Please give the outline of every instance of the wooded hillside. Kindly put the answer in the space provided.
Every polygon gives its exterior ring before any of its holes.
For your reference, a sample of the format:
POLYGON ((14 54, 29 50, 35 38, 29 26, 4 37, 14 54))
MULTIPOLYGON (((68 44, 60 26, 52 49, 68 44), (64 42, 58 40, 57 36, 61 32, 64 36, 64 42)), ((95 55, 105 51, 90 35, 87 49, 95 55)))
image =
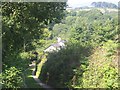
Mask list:
POLYGON ((120 44, 118 34, 119 34, 118 25, 118 12, 114 11, 109 11, 105 8, 103 13, 99 8, 93 8, 89 10, 81 10, 77 9, 70 10, 66 10, 66 3, 60 2, 54 2, 26 3, 18 3, 2 2, 2 62, 2 74, 1 72, 0 77, 3 80, 0 82, 5 89, 12 88, 44 88, 32 78, 36 77, 43 83, 52 87, 56 90, 59 88, 66 88, 70 89, 81 88, 99 88, 118 89, 120 76, 118 74, 118 53, 120 48, 120 44), (66 41, 65 43, 65 47, 54 51, 50 53, 44 52, 45 49, 57 43, 57 37, 61 37, 61 39, 66 41), (35 65, 32 67, 33 63, 35 65))

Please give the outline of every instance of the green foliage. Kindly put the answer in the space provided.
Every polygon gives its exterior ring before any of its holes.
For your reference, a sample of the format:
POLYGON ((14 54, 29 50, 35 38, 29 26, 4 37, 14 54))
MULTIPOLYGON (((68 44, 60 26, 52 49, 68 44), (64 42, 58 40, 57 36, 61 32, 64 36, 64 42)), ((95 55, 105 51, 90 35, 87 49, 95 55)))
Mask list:
POLYGON ((105 48, 106 49, 108 53, 107 52, 107 56, 109 56, 109 57, 115 54, 116 53, 117 53, 118 44, 115 42, 111 40, 108 40, 108 41, 104 43, 103 48, 105 48))
POLYGON ((3 49, 3 80, 2 85, 3 83, 4 88, 18 88, 23 87, 23 79, 20 74, 25 71, 28 67, 29 59, 36 57, 31 53, 37 50, 38 54, 37 68, 37 75, 41 80, 43 82, 54 87, 83 88, 117 88, 118 86, 117 80, 118 76, 117 68, 116 49, 119 48, 118 42, 115 40, 119 40, 117 35, 119 31, 118 30, 117 13, 107 11, 107 8, 104 13, 100 10, 94 9, 87 11, 73 10, 68 12, 66 11, 67 15, 63 20, 64 13, 64 9, 67 3, 49 3, 51 2, 45 3, 15 3, 4 2, 2 5, 2 13, 3 11, 2 24, 3 30, 2 35, 3 41, 2 39, 3 49), (56 43, 56 37, 58 36, 68 41, 67 47, 57 52, 51 53, 47 55, 43 59, 43 50, 53 43, 56 43), (60 22, 61 18, 63 21, 60 22))
POLYGON ((45 83, 54 87, 58 87, 79 88, 109 88, 111 89, 118 88, 118 62, 116 54, 117 53, 117 49, 119 46, 117 41, 118 39, 118 34, 117 13, 110 12, 106 10, 104 14, 101 10, 95 9, 93 9, 89 11, 72 10, 68 12, 67 13, 66 17, 60 23, 53 26, 53 30, 50 32, 55 34, 54 35, 53 39, 58 36, 60 36, 63 38, 67 39, 69 44, 68 44, 66 48, 61 50, 58 52, 48 54, 47 59, 47 60, 43 65, 39 78, 45 83))
POLYGON ((29 54, 27 53, 16 53, 18 54, 15 53, 5 58, 6 60, 5 62, 4 60, 3 67, 3 71, 8 68, 12 67, 12 66, 16 67, 16 68, 21 70, 24 71, 26 67, 27 69, 28 67, 29 61, 30 57, 29 59, 29 54))
POLYGON ((26 60, 30 58, 29 55, 29 53, 25 52, 21 53, 20 54, 21 59, 26 60))
POLYGON ((11 67, 7 69, 6 68, 5 72, 2 73, 2 82, 3 86, 2 84, 3 88, 18 88, 23 87, 23 80, 21 76, 21 71, 14 67, 11 67))
MULTIPOLYGON (((75 73, 74 74, 74 69, 78 68, 81 63, 83 64, 87 61, 86 57, 88 57, 90 53, 90 51, 89 53, 90 47, 84 47, 79 45, 79 43, 77 44, 71 44, 66 47, 66 49, 63 49, 58 52, 52 53, 47 56, 48 57, 46 63, 43 65, 40 76, 39 77, 42 81, 43 82, 55 87, 68 87, 70 83, 70 81, 75 73)), ((83 72, 81 68, 81 72, 82 71, 81 73, 83 72)))
POLYGON ((108 60, 112 58, 108 57, 107 58, 105 54, 109 53, 108 52, 101 48, 103 50, 98 49, 95 51, 89 60, 89 65, 86 69, 86 70, 83 74, 83 76, 82 81, 83 81, 81 87, 78 83, 78 85, 75 85, 83 88, 112 88, 110 89, 114 88, 118 88, 118 69, 116 65, 115 66, 115 62, 118 62, 116 58, 115 61, 113 57, 112 60, 108 60), (98 54, 100 55, 97 55, 98 54))
POLYGON ((28 68, 29 60, 31 56, 31 52, 28 51, 34 50, 33 51, 37 49, 38 47, 42 46, 46 41, 46 39, 49 39, 51 35, 51 33, 47 27, 49 26, 46 26, 52 22, 58 23, 63 17, 64 15, 64 10, 66 6, 66 3, 64 2, 44 2, 34 3, 29 2, 25 3, 17 2, 9 3, 11 2, 2 2, 2 6, 1 4, 2 10, 2 52, 4 78, 4 81, 3 83, 5 88, 7 87, 10 88, 21 87, 22 80, 21 82, 19 81, 23 79, 19 77, 19 72, 18 74, 17 69, 21 70, 21 72, 22 72, 28 68), (39 42, 41 45, 40 46, 35 43, 39 42), (45 42, 41 42, 43 39, 45 42), (13 81, 12 83, 12 79, 14 79, 13 81), (40 42, 39 41, 36 40, 40 40, 40 42), (8 76, 12 75, 11 76, 11 77, 8 76), (5 79, 6 76, 7 79, 5 79), (16 68, 11 68, 14 67, 16 68), (13 72, 13 76, 12 74, 13 72), (18 75, 18 79, 17 77, 18 75), (8 82, 7 80, 8 78, 8 82), (14 70, 11 70, 12 69, 14 70))
POLYGON ((115 40, 117 39, 117 35, 118 31, 117 29, 118 25, 116 21, 118 19, 116 18, 115 18, 117 14, 118 13, 114 13, 114 17, 113 18, 113 13, 106 13, 108 12, 102 13, 103 12, 97 9, 92 9, 88 11, 81 11, 77 10, 79 11, 71 10, 71 11, 67 13, 67 15, 63 21, 62 19, 62 22, 58 24, 55 24, 53 28, 53 32, 55 36, 53 37, 58 36, 60 36, 66 39, 71 40, 75 39, 77 41, 81 42, 81 44, 90 44, 94 46, 103 45, 103 43, 108 41, 109 40, 115 40), (76 12, 76 13, 73 17, 71 14, 72 12, 76 12))
POLYGON ((2 3, 2 25, 3 33, 2 31, 3 43, 3 51, 4 57, 8 51, 8 49, 10 53, 10 51, 21 50, 25 50, 26 45, 32 41, 34 39, 41 39, 46 37, 45 34, 46 31, 43 29, 42 28, 46 27, 46 25, 53 21, 55 22, 59 21, 62 17, 63 15, 63 11, 66 5, 66 3, 43 3, 45 2, 37 3, 13 3, 6 2, 2 3), (44 35, 41 34, 45 33, 44 34, 44 35))
POLYGON ((63 39, 67 37, 66 33, 68 33, 68 26, 64 24, 60 23, 58 24, 56 24, 54 25, 52 33, 53 33, 53 37, 54 37, 58 36, 63 38, 63 39))

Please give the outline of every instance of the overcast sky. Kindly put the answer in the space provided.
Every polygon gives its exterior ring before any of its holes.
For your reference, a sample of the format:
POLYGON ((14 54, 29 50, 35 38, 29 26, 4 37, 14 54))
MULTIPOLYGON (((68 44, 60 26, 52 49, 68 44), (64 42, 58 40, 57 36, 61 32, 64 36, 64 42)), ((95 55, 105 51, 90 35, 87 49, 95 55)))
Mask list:
POLYGON ((97 2, 101 1, 104 2, 102 1, 109 2, 113 3, 117 5, 118 5, 118 3, 120 0, 68 0, 67 4, 71 7, 75 7, 86 6, 90 5, 92 2, 97 2))

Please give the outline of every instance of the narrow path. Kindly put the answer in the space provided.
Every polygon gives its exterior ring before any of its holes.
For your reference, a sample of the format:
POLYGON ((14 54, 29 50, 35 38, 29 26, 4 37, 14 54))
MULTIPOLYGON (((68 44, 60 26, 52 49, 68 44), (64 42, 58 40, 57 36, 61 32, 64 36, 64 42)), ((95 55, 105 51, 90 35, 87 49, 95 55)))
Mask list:
MULTIPOLYGON (((41 82, 38 78, 38 76, 37 78, 34 74, 35 70, 35 68, 34 68, 32 72, 32 76, 35 81, 43 88, 47 90, 55 90, 53 88, 41 82)), ((34 65, 36 64, 32 64, 29 66, 34 67, 36 66, 34 65)))

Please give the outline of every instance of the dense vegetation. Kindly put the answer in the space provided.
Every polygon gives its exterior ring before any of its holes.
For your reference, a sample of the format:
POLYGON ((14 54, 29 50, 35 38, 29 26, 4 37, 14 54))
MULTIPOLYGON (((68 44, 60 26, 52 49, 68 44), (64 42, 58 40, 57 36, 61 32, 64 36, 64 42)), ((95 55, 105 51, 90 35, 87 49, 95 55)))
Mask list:
MULTIPOLYGON (((118 88, 118 61, 117 48, 119 48, 118 35, 118 12, 110 12, 105 9, 104 13, 97 9, 92 9, 88 11, 74 10, 65 10, 66 3, 9 3, 5 2, 7 3, 2 3, 2 12, 3 16, 2 19, 2 31, 3 57, 3 61, 2 82, 3 88, 20 88, 25 87, 26 82, 24 79, 27 74, 30 74, 30 70, 28 69, 30 62, 30 58, 36 57, 31 53, 35 51, 38 52, 38 59, 36 62, 36 74, 42 82, 47 84, 55 88, 57 87, 76 88, 108 88, 112 89, 114 88, 118 88), (67 40, 66 47, 57 52, 49 53, 43 53, 43 50, 51 44, 56 42, 56 37, 60 37, 63 39, 67 40), (25 72, 27 68, 29 72, 25 72)), ((34 85, 28 79, 30 85, 34 85)))
POLYGON ((54 22, 59 22, 63 15, 64 15, 63 12, 65 8, 66 4, 67 3, 55 3, 57 2, 50 3, 52 2, 47 3, 43 2, 44 3, 18 3, 2 2, 2 62, 3 60, 2 83, 4 88, 9 88, 24 87, 23 83, 24 83, 23 79, 22 74, 28 67, 30 56, 30 52, 28 51, 35 50, 34 44, 32 42, 39 39, 43 40, 47 37, 49 38, 46 28, 49 23, 54 22))
POLYGON ((99 8, 118 8, 117 5, 113 4, 114 3, 102 2, 94 2, 90 5, 92 5, 99 8))
POLYGON ((41 73, 39 77, 42 81, 43 82, 54 87, 78 88, 117 88, 118 86, 118 61, 117 57, 118 39, 118 30, 117 13, 111 12, 110 14, 109 12, 103 13, 97 9, 93 9, 89 11, 81 11, 77 10, 67 11, 66 17, 61 21, 61 23, 53 25, 52 34, 53 37, 58 36, 62 37, 64 39, 68 40, 67 46, 68 47, 58 52, 52 53, 47 56, 47 61, 43 66, 41 73))

